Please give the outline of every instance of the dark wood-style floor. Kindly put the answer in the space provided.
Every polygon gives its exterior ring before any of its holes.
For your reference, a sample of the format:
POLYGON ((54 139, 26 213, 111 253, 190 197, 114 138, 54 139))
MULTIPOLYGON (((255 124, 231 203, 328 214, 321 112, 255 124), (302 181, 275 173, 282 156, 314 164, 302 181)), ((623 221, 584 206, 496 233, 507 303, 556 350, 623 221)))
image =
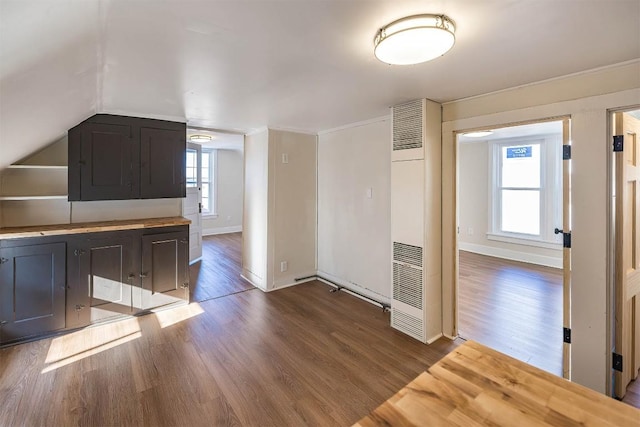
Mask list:
POLYGON ((562 375, 562 312, 562 270, 558 269, 496 258, 464 251, 460 251, 459 298, 459 335, 464 338, 472 339, 520 360, 560 376, 562 375))
POLYGON ((99 326, 64 336, 15 346, 0 351, 0 425, 56 426, 169 425, 236 425, 257 426, 350 425, 378 406, 420 373, 455 347, 456 343, 443 339, 426 346, 390 328, 388 313, 346 293, 329 293, 331 288, 317 281, 269 293, 252 290, 141 317, 99 326))
POLYGON ((199 302, 249 290, 254 288, 250 283, 240 277, 242 257, 242 232, 209 236, 203 237, 203 255, 201 260, 190 266, 190 293, 191 301, 199 302))

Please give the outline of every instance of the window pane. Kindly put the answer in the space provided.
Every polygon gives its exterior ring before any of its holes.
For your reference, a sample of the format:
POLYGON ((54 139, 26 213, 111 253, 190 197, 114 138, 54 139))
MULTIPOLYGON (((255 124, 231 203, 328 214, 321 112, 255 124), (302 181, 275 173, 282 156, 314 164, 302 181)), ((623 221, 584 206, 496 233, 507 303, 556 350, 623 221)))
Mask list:
POLYGON ((209 191, 209 184, 203 182, 202 187, 202 208, 204 213, 210 212, 210 208, 211 208, 210 204, 209 191))
POLYGON ((540 234, 540 190, 501 190, 502 196, 502 223, 501 230, 505 232, 510 232, 536 235, 540 234))
POLYGON ((519 188, 540 188, 541 163, 540 143, 537 144, 504 146, 501 148, 502 164, 502 187, 519 188))
POLYGON ((187 180, 186 187, 197 187, 197 152, 194 150, 188 149, 186 153, 186 176, 187 180))
POLYGON ((197 153, 195 150, 187 149, 186 156, 186 161, 187 167, 191 168, 196 167, 197 159, 197 153))

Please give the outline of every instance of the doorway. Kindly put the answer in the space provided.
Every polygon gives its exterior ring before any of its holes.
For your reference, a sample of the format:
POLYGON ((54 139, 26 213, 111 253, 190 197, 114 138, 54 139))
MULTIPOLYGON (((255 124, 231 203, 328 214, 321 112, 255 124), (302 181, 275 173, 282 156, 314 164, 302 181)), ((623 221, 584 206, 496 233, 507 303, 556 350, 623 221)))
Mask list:
POLYGON ((458 232, 457 325, 460 338, 475 340, 513 357, 557 375, 568 377, 569 346, 565 332, 570 329, 568 308, 570 272, 569 248, 563 248, 570 238, 568 181, 570 157, 564 162, 565 145, 570 145, 568 118, 494 128, 489 131, 457 133, 458 195, 458 232))
POLYGON ((622 399, 626 396, 629 387, 637 388, 637 380, 640 367, 640 138, 640 109, 630 110, 615 111, 610 113, 611 144, 611 187, 610 222, 611 246, 609 263, 611 272, 612 292, 612 374, 613 396, 622 399))

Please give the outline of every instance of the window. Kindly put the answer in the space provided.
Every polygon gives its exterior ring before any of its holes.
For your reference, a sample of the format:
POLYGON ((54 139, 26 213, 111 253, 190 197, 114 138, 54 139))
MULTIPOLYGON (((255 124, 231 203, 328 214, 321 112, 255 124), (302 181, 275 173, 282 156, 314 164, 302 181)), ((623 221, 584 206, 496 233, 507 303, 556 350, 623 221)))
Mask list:
POLYGON ((489 239, 511 241, 515 239, 552 243, 559 243, 559 238, 553 232, 554 227, 561 225, 562 210, 560 160, 558 155, 561 150, 561 136, 552 135, 536 139, 514 139, 492 143, 491 158, 492 181, 490 227, 489 239))
POLYGON ((202 176, 202 213, 206 215, 216 215, 216 199, 215 194, 216 184, 215 180, 217 161, 217 150, 202 150, 202 166, 201 170, 202 176))
POLYGON ((197 150, 191 149, 187 149, 186 154, 186 187, 196 187, 198 180, 197 173, 198 163, 197 154, 197 150))

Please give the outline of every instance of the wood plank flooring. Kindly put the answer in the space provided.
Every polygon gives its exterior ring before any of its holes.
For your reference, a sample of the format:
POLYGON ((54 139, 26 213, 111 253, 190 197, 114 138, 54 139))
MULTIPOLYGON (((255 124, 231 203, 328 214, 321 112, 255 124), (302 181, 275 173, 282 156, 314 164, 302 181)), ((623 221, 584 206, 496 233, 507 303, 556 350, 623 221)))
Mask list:
POLYGON ((558 269, 496 258, 464 251, 460 251, 459 310, 459 336, 468 339, 472 339, 520 360, 557 375, 562 376, 562 270, 558 269))
POLYGON ((249 282, 241 278, 242 246, 242 232, 203 237, 203 253, 202 260, 190 265, 190 293, 191 301, 199 302, 255 288, 249 282))
POLYGON ((252 290, 145 316, 90 328, 68 335, 15 346, 0 351, 0 425, 52 426, 169 425, 279 425, 350 425, 368 413, 457 345, 446 338, 426 346, 390 328, 387 313, 346 293, 329 293, 330 287, 317 281, 269 293, 252 290))

